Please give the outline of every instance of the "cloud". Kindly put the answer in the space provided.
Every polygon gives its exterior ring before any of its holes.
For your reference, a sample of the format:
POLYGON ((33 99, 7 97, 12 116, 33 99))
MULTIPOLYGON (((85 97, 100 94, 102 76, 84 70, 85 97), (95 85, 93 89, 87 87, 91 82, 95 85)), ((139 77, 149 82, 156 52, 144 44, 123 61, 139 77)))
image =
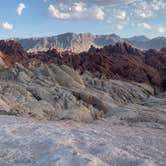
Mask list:
POLYGON ((136 2, 135 3, 133 10, 133 15, 137 18, 143 18, 141 19, 149 18, 153 16, 153 10, 151 8, 150 4, 146 1, 142 0, 144 1, 136 2))
POLYGON ((166 28, 164 27, 158 27, 157 29, 158 33, 165 33, 166 32, 166 28))
POLYGON ((132 27, 131 23, 135 24, 135 26, 138 26, 143 29, 148 30, 152 30, 157 31, 155 27, 153 27, 146 22, 151 22, 156 19, 161 19, 162 16, 163 20, 166 15, 165 11, 166 7, 166 0, 111 0, 47 0, 48 8, 48 13, 49 17, 60 20, 99 20, 108 23, 114 24, 114 25, 118 30, 123 29, 123 25, 127 25, 132 27))
POLYGON ((89 4, 100 6, 106 6, 110 5, 109 6, 113 5, 126 4, 132 3, 136 1, 140 1, 138 0, 52 0, 52 2, 56 2, 60 3, 61 2, 66 4, 67 3, 71 3, 69 4, 77 2, 79 3, 80 2, 84 3, 89 4))
POLYGON ((157 10, 166 9, 166 2, 163 0, 152 0, 152 1, 151 5, 154 10, 157 10))
POLYGON ((93 6, 95 7, 90 8, 89 13, 92 14, 93 18, 95 18, 99 20, 103 20, 105 15, 104 11, 102 10, 103 9, 97 6, 93 6))
POLYGON ((143 18, 148 18, 152 17, 153 13, 152 11, 148 10, 143 12, 141 11, 139 14, 139 16, 143 18))
POLYGON ((66 19, 70 18, 70 14, 68 13, 66 13, 59 11, 60 10, 52 5, 49 5, 48 9, 49 13, 49 16, 53 18, 60 19, 66 19))
POLYGON ((73 20, 78 19, 90 19, 103 20, 105 16, 105 14, 102 7, 96 6, 87 7, 86 4, 79 2, 81 3, 75 3, 68 6, 64 5, 66 4, 60 3, 60 4, 55 6, 53 5, 49 5, 48 10, 49 16, 55 19, 60 19, 64 20, 71 19, 73 20))
POLYGON ((18 15, 22 15, 22 12, 26 7, 24 3, 19 3, 19 4, 16 10, 18 14, 18 15))
POLYGON ((118 30, 122 30, 124 28, 123 25, 119 24, 117 24, 116 27, 118 30))
POLYGON ((3 22, 2 24, 2 28, 8 30, 12 30, 13 28, 13 24, 11 24, 7 22, 3 22))
POLYGON ((120 11, 116 14, 116 18, 120 19, 121 20, 125 20, 126 16, 126 12, 124 11, 120 11))
POLYGON ((83 12, 85 8, 84 9, 85 4, 83 3, 76 3, 78 2, 74 3, 73 7, 76 12, 83 12))
POLYGON ((138 23, 139 28, 140 27, 143 27, 144 29, 151 30, 152 29, 151 25, 147 24, 149 23, 142 22, 144 23, 138 23))

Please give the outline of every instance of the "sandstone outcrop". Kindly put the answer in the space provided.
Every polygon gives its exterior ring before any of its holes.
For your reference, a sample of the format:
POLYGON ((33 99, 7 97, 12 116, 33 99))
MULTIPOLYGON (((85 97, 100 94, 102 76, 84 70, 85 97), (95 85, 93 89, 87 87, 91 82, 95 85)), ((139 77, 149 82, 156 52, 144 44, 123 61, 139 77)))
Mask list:
POLYGON ((21 116, 24 117, 30 117, 41 120, 43 119, 48 120, 53 120, 72 119, 78 121, 91 122, 94 120, 103 118, 108 120, 112 123, 126 123, 130 125, 139 125, 140 121, 146 126, 147 125, 153 127, 157 126, 163 128, 166 124, 165 97, 162 98, 159 96, 154 97, 154 88, 146 84, 142 84, 134 82, 129 82, 117 80, 104 80, 96 78, 90 73, 86 72, 82 76, 76 71, 66 66, 57 66, 53 64, 48 65, 44 64, 40 64, 33 66, 25 67, 17 63, 14 68, 0 70, 0 114, 21 116))

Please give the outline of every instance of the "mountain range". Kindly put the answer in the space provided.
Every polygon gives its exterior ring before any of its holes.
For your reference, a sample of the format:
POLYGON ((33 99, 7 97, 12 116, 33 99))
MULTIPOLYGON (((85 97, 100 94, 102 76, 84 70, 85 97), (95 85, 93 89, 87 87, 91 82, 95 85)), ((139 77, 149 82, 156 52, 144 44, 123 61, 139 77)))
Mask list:
POLYGON ((83 33, 79 34, 73 33, 65 33, 56 36, 46 37, 33 38, 19 39, 13 39, 16 41, 20 43, 25 49, 30 51, 39 50, 45 50, 49 48, 53 48, 57 47, 62 49, 63 50, 72 50, 73 52, 77 52, 88 51, 88 50, 92 44, 95 47, 100 48, 106 45, 110 45, 115 44, 115 43, 120 41, 124 41, 128 42, 134 46, 134 47, 142 49, 161 49, 161 48, 166 46, 166 38, 164 37, 159 37, 151 39, 150 39, 145 36, 136 36, 129 38, 122 38, 119 36, 115 34, 105 35, 96 35, 89 33, 83 33))

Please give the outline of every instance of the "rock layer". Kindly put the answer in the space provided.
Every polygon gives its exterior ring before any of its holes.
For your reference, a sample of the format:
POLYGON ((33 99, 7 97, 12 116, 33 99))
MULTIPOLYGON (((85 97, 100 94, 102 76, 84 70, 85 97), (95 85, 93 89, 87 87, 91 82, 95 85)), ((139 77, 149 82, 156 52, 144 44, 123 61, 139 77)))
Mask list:
POLYGON ((149 85, 132 82, 129 82, 117 80, 104 80, 94 77, 89 73, 85 73, 81 76, 74 70, 66 66, 57 66, 54 64, 47 65, 43 64, 39 64, 36 66, 30 66, 27 68, 17 63, 14 68, 8 69, 4 69, 0 71, 0 101, 1 105, 0 114, 4 114, 28 117, 32 117, 36 119, 54 120, 71 119, 78 121, 91 122, 94 120, 104 118, 108 120, 112 123, 122 123, 130 125, 139 125, 142 121, 141 125, 157 128, 164 128, 166 125, 166 115, 165 108, 166 104, 164 95, 163 93, 163 98, 159 96, 154 96, 154 89, 149 85))
POLYGON ((52 63, 60 65, 67 65, 77 70, 81 73, 88 71, 94 74, 97 78, 114 79, 125 80, 130 81, 134 81, 140 83, 145 83, 149 84, 158 89, 165 89, 166 76, 165 72, 166 64, 166 51, 164 48, 159 51, 154 50, 142 51, 133 47, 127 43, 118 43, 113 46, 106 46, 101 49, 94 48, 93 45, 89 50, 89 51, 78 54, 68 51, 62 52, 57 49, 51 49, 47 51, 35 52, 27 54, 20 45, 15 42, 10 41, 6 42, 1 40, 0 44, 1 56, 1 65, 6 65, 3 67, 12 67, 16 63, 20 63, 25 66, 37 64, 41 63, 48 64, 52 63))

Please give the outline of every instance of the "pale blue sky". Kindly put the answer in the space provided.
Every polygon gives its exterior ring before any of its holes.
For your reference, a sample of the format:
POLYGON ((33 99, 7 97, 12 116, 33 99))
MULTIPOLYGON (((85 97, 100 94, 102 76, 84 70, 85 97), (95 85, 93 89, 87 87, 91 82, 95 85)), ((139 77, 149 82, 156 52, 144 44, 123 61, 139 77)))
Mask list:
POLYGON ((108 34, 115 33, 123 37, 128 37, 138 35, 145 35, 149 37, 166 36, 166 0, 90 0, 24 0, 1 0, 0 5, 0 39, 6 38, 17 37, 24 38, 28 37, 49 36, 56 35, 61 33, 70 32, 80 33, 85 32, 90 32, 96 34, 108 34))

